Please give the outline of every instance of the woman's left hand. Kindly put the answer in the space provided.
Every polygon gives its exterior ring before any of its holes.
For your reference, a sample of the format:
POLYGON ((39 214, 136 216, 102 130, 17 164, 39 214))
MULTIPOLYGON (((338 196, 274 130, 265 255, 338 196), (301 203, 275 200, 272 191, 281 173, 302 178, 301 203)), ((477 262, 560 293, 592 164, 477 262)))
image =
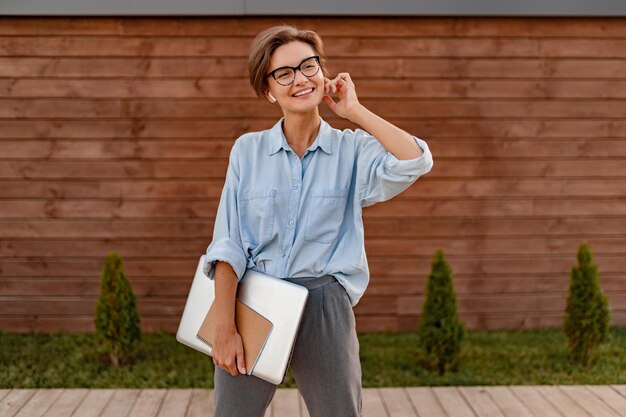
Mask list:
POLYGON ((350 119, 352 114, 357 110, 360 105, 356 93, 354 84, 351 79, 349 73, 339 73, 335 79, 331 80, 328 78, 324 77, 325 83, 325 94, 323 98, 324 101, 332 111, 342 118, 350 119), (331 91, 339 98, 339 102, 335 102, 330 95, 331 91))

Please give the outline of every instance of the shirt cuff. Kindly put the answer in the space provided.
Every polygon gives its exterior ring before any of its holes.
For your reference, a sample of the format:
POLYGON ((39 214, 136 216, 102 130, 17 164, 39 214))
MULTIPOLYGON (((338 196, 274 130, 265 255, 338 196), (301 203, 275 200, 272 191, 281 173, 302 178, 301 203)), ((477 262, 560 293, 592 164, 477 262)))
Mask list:
POLYGON ((412 136, 418 145, 423 150, 423 154, 415 159, 401 160, 397 158, 390 152, 389 152, 385 161, 385 166, 388 171, 400 175, 420 176, 430 171, 433 165, 433 160, 432 155, 427 144, 424 140, 420 139, 415 136, 412 136))
POLYGON ((227 238, 212 242, 207 249, 203 267, 203 271, 210 279, 214 280, 216 261, 223 261, 231 265, 237 276, 238 283, 242 279, 246 269, 247 262, 246 257, 241 247, 232 239, 227 238))

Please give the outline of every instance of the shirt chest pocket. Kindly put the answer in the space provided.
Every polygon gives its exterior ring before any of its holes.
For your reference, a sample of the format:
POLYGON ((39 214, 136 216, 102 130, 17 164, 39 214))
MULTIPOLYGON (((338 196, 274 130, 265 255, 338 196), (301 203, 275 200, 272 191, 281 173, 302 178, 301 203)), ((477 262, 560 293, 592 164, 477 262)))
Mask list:
POLYGON ((260 191, 249 191, 242 199, 240 206, 240 210, 242 237, 245 241, 254 245, 262 244, 268 241, 272 238, 274 231, 275 205, 276 203, 276 189, 269 189, 260 191))
POLYGON ((311 198, 306 218, 304 240, 327 244, 333 243, 336 239, 339 233, 343 220, 347 202, 348 188, 332 188, 330 189, 317 189, 312 191, 311 198))

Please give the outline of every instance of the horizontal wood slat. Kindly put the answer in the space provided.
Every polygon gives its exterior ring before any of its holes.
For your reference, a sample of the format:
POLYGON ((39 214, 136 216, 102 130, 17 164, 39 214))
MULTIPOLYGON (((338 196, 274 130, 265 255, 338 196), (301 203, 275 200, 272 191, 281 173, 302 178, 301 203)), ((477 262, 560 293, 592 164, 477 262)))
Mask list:
MULTIPOLYGON (((426 239, 435 237, 444 238, 479 237, 483 239, 495 237, 509 237, 516 238, 543 237, 547 239, 562 237, 577 237, 581 240, 604 236, 622 237, 626 228, 626 219, 622 217, 544 217, 528 218, 524 217, 460 218, 426 218, 422 217, 407 219, 371 217, 365 209, 364 224, 368 241, 381 237, 426 239)), ((57 237, 84 239, 86 235, 90 238, 199 238, 206 239, 213 231, 214 219, 198 219, 188 218, 183 220, 113 219, 98 220, 94 219, 79 220, 59 218, 53 219, 22 219, 18 222, 6 218, 0 220, 0 227, 5 238, 59 238, 57 237)))
MULTIPOLYGON (((146 160, 161 159, 187 159, 228 158, 233 143, 220 141, 188 140, 182 139, 170 142, 150 140, 140 141, 109 141, 103 140, 98 142, 77 140, 71 141, 57 140, 53 144, 46 141, 8 140, 0 141, 0 153, 4 159, 61 161, 78 159, 101 160, 124 158, 141 158, 146 160)), ((547 158, 551 159, 566 158, 626 158, 626 148, 621 140, 581 139, 546 140, 540 142, 534 139, 522 139, 511 141, 493 140, 469 140, 460 142, 453 140, 442 140, 435 142, 429 147, 434 154, 445 155, 445 159, 460 158, 530 158, 547 158)))
MULTIPOLYGON (((71 120, 123 119, 129 117, 140 117, 144 120, 167 119, 196 119, 200 120, 221 119, 232 119, 234 114, 242 118, 268 118, 267 126, 282 114, 276 109, 254 99, 169 98, 149 99, 134 98, 128 99, 110 98, 100 99, 67 97, 63 98, 40 98, 28 101, 21 99, 4 98, 0 99, 3 104, 0 108, 0 119, 33 119, 60 118, 71 120)), ((626 115, 626 103, 620 100, 608 101, 589 99, 553 99, 544 101, 528 98, 495 99, 491 98, 429 98, 383 97, 379 99, 369 98, 360 98, 360 102, 377 114, 402 124, 407 119, 425 122, 441 118, 451 123, 458 123, 449 116, 454 115, 458 118, 475 118, 484 123, 503 118, 516 118, 518 123, 527 123, 543 119, 544 124, 557 117, 564 121, 590 119, 623 119, 626 115)), ((455 143, 467 140, 489 139, 493 142, 507 141, 515 137, 537 144, 546 139, 531 131, 528 137, 514 136, 485 137, 479 134, 466 138, 456 132, 456 136, 446 136, 455 143)), ((320 114, 334 126, 341 129, 359 127, 339 119, 322 107, 320 114)), ((560 137, 566 141, 578 141, 581 133, 593 140, 598 140, 598 132, 591 130, 588 135, 584 132, 572 132, 572 137, 560 137)), ((428 136, 443 140, 446 131, 431 132, 428 136)), ((185 142, 189 139, 170 135, 166 139, 185 142)), ((86 133, 84 137, 76 137, 75 140, 89 140, 90 133, 86 133)), ((211 131, 197 140, 205 140, 213 135, 211 131)), ((232 137, 222 139, 232 143, 232 137)), ((122 139, 116 139, 115 143, 124 143, 122 139)), ((5 134, 2 138, 12 139, 5 134)), ((545 135, 545 128, 540 134, 545 135)), ((207 147, 212 144, 204 142, 207 147)))
MULTIPOLYGON (((456 294, 461 295, 475 295, 522 294, 530 297, 536 294, 562 294, 568 290, 570 276, 566 273, 536 276, 502 274, 486 277, 480 274, 463 274, 455 273, 454 283, 456 294)), ((0 283, 0 293, 4 296, 21 296, 26 293, 30 296, 93 296, 99 293, 99 276, 94 275, 87 278, 76 277, 72 278, 48 276, 43 277, 23 278, 5 277, 0 283)), ((135 275, 131 278, 134 292, 137 296, 146 297, 174 296, 186 297, 191 285, 191 278, 187 275, 160 277, 135 275)), ((370 281, 367 291, 366 300, 371 296, 405 296, 409 294, 424 295, 426 291, 426 276, 396 275, 385 276, 381 274, 370 281)), ((618 273, 602 273, 601 284, 606 293, 617 293, 626 289, 626 277, 618 273)))
MULTIPOLYGON (((508 59, 504 57, 493 56, 488 58, 458 56, 433 58, 425 57, 415 58, 411 56, 379 57, 375 60, 356 56, 348 58, 336 56, 327 64, 330 72, 347 71, 356 80, 385 77, 393 79, 436 78, 444 73, 447 78, 459 77, 470 78, 540 78, 556 79, 563 78, 623 78, 626 64, 620 60, 600 58, 549 58, 545 57, 508 59)), ((184 57, 167 57, 155 56, 138 58, 130 57, 91 57, 87 60, 82 57, 66 57, 28 56, 12 58, 0 56, 0 77, 70 78, 93 79, 102 77, 113 78, 135 77, 154 78, 195 77, 236 79, 239 83, 247 78, 245 67, 246 57, 212 57, 192 55, 184 57)))
MULTIPOLYGON (((434 178, 428 174, 396 198, 416 200, 427 200, 435 198, 462 198, 469 199, 488 198, 497 199, 527 197, 620 197, 626 187, 626 178, 582 178, 578 179, 540 178, 522 178, 460 179, 434 178)), ((0 198, 37 198, 62 196, 66 199, 117 199, 122 198, 127 201, 140 200, 175 201, 220 199, 224 181, 222 177, 200 180, 185 180, 183 186, 176 180, 161 179, 157 180, 129 180, 125 179, 104 181, 99 179, 85 180, 60 179, 56 180, 29 180, 29 187, 24 187, 22 180, 3 180, 0 189, 0 198)))
MULTIPOLYGON (((390 90, 401 90, 405 98, 445 98, 458 97, 479 99, 497 98, 551 99, 555 98, 582 99, 621 99, 626 98, 626 81, 618 79, 578 80, 476 80, 469 81, 428 79, 420 80, 359 80, 359 95, 365 98, 388 98, 390 90)), ((94 80, 70 80, 25 78, 17 83, 8 79, 0 79, 0 98, 46 98, 53 97, 76 98, 90 97, 105 98, 180 98, 226 99, 255 98, 246 80, 218 79, 209 78, 182 80, 174 79, 147 80, 131 79, 112 80, 107 78, 94 80)), ((626 40, 623 47, 626 51, 626 40)))
MULTIPOLYGON (((273 119, 263 120, 251 118, 243 120, 231 118, 201 120, 197 119, 168 121, 162 120, 137 119, 137 121, 97 120, 66 120, 53 122, 46 120, 38 121, 35 126, 32 120, 0 120, 0 140, 21 138, 64 139, 82 139, 86 138, 110 140, 112 138, 154 138, 183 137, 188 139, 223 140, 227 137, 232 142, 239 136, 249 131, 258 131, 271 128, 277 121, 280 115, 273 119)), ((502 140, 533 137, 539 139, 570 138, 598 138, 623 140, 626 136, 626 120, 561 120, 557 119, 543 120, 465 120, 461 119, 442 122, 441 120, 408 121, 389 118, 389 121, 419 137, 436 141, 442 139, 480 137, 498 138, 502 140)), ((328 118, 328 122, 334 127, 340 130, 355 126, 328 118)))
MULTIPOLYGON (((315 30, 323 37, 330 73, 350 72, 361 103, 393 124, 427 141, 436 160, 432 171, 394 199, 363 210, 371 282, 355 310, 358 331, 415 331, 434 250, 442 248, 453 270, 460 314, 467 327, 487 329, 561 326, 570 273, 579 243, 588 242, 595 254, 604 290, 612 304, 612 324, 626 325, 626 76, 626 28, 621 20, 606 18, 431 18, 321 17, 291 19, 295 25, 315 30)), ((256 98, 249 85, 246 66, 251 41, 258 32, 284 19, 267 17, 107 18, 0 18, 0 331, 93 331, 93 315, 105 253, 115 249, 124 259, 125 271, 137 295, 144 331, 175 331, 198 260, 210 242, 232 143, 242 134, 272 127, 283 114, 277 106, 256 98)), ((321 116, 337 129, 359 128, 321 105, 321 116)))
MULTIPOLYGON (((626 37, 626 30, 621 19, 605 18, 587 18, 569 17, 565 19, 519 18, 511 17, 504 19, 489 17, 464 17, 460 19, 433 17, 414 18, 400 16, 392 19, 369 17, 354 17, 343 16, 309 18, 297 17, 288 19, 298 26, 312 29, 324 37, 334 35, 357 37, 361 36, 372 37, 372 28, 376 28, 376 32, 390 37, 401 36, 418 36, 437 35, 449 37, 531 37, 554 36, 561 38, 626 37)), ((187 37, 192 36, 253 36, 269 26, 283 23, 285 18, 257 17, 213 17, 172 17, 168 19, 162 19, 135 17, 129 18, 109 18, 105 17, 73 19, 50 17, 43 19, 37 19, 37 25, 32 25, 33 19, 20 17, 1 17, 0 22, 0 35, 14 36, 19 35, 37 36, 48 35, 78 35, 101 36, 105 35, 132 36, 144 36, 157 35, 187 37)))
MULTIPOLYGON (((72 139, 149 138, 183 137, 188 138, 203 138, 207 140, 230 138, 232 142, 239 136, 249 131, 258 131, 271 128, 278 120, 259 121, 255 119, 240 120, 231 118, 219 120, 179 120, 173 121, 136 119, 136 121, 86 121, 64 120, 63 122, 43 120, 34 125, 32 120, 22 120, 0 121, 0 139, 36 138, 49 139, 72 139)), ((389 118, 390 121, 402 129, 412 132, 418 137, 437 141, 451 138, 486 137, 506 139, 535 137, 539 140, 554 138, 598 138, 623 140, 626 136, 626 121, 620 120, 521 120, 467 121, 462 119, 443 122, 436 120, 432 121, 410 122, 389 118)), ((329 123, 339 130, 350 126, 347 122, 335 122, 330 118, 329 123)))
MULTIPOLYGON (((374 206, 367 211, 370 217, 389 217, 392 212, 404 218, 462 216, 482 217, 525 216, 616 216, 626 212, 626 201, 607 199, 545 199, 473 200, 434 200, 428 201, 397 198, 383 206, 374 206)), ((191 201, 179 202, 165 201, 159 202, 95 200, 67 200, 63 201, 21 200, 16 199, 3 204, 0 208, 0 219, 23 218, 112 218, 176 219, 213 217, 217 209, 218 201, 191 201)))
MULTIPOLYGON (((571 262, 575 262, 574 255, 581 242, 579 238, 498 238, 472 237, 464 238, 459 236, 455 239, 445 238, 401 238, 397 237, 381 238, 370 238, 366 244, 366 251, 373 256, 392 256, 400 254, 404 256, 423 256, 430 253, 433 248, 442 248, 449 256, 467 256, 478 255, 495 256, 502 255, 507 256, 550 255, 571 256, 571 262)), ((71 254, 80 253, 84 257, 97 257, 109 248, 114 247, 127 258, 138 257, 172 258, 200 252, 206 242, 206 237, 192 238, 182 236, 178 238, 127 239, 71 239, 4 240, 0 242, 0 257, 25 257, 32 253, 38 253, 41 257, 58 259, 71 254)), ((616 255, 623 254, 622 247, 626 245, 626 237, 595 237, 585 241, 602 254, 616 255)))
MULTIPOLYGON (((529 274, 563 274, 568 276, 575 259, 575 255, 548 255, 540 257, 535 255, 499 256, 476 256, 472 254, 461 256, 450 255, 446 257, 455 272, 474 275, 483 274, 487 276, 491 275, 528 273, 529 274)), ((61 276, 72 277, 99 276, 103 266, 103 257, 78 259, 74 257, 61 258, 55 257, 35 257, 4 260, 2 264, 2 274, 8 276, 61 276)), ((125 270, 128 276, 188 276, 193 276, 199 258, 206 248, 202 248, 197 258, 174 256, 167 260, 161 258, 126 257, 124 253, 119 254, 124 258, 125 270)), ((393 256, 368 255, 371 276, 395 276, 400 275, 425 276, 429 273, 432 255, 428 252, 417 256, 404 257, 401 253, 393 256)), ((599 254, 595 259, 600 266, 600 271, 607 273, 622 273, 626 266, 626 258, 621 255, 609 255, 599 254)))
MULTIPOLYGON (((554 58, 574 57, 597 58, 626 58, 626 39, 509 38, 505 43, 498 38, 480 37, 448 37, 440 36, 396 37, 389 39, 379 35, 365 37, 322 35, 326 39, 325 50, 328 55, 341 57, 366 56, 375 58, 392 56, 427 57, 491 57, 500 55, 508 58, 531 57, 554 58)), ((62 36, 38 37, 29 36, 8 36, 3 39, 4 46, 0 51, 0 56, 81 56, 96 57, 105 56, 128 57, 141 56, 145 57, 158 56, 171 57, 194 56, 213 56, 220 57, 247 56, 253 36, 230 36, 192 37, 180 38, 168 36, 86 36, 74 35, 66 37, 62 36)))
MULTIPOLYGON (((554 294, 544 295, 536 294, 531 297, 524 295, 480 295, 474 296, 466 295, 458 300, 458 309, 461 314, 478 314, 523 313, 529 311, 537 313, 543 312, 562 313, 565 308, 566 294, 554 294)), ((17 298, 17 297, 0 296, 3 307, 3 316, 20 315, 30 315, 34 316, 47 315, 88 315, 94 313, 97 300, 97 295, 88 297, 52 296, 38 297, 34 296, 17 298)), ((424 296, 414 297, 391 297, 369 296, 366 304, 359 303, 355 308, 355 313, 359 315, 419 315, 424 300, 424 296)), ((137 306, 141 316, 164 316, 181 317, 186 297, 157 297, 150 297, 138 297, 137 306)), ((626 292, 606 293, 610 305, 615 306, 623 305, 626 300, 626 292)), ((626 313, 626 309, 613 308, 613 312, 626 313)))
MULTIPOLYGON (((170 179, 178 179, 223 178, 228 162, 227 160, 219 160, 198 162, 192 161, 161 162, 147 161, 46 161, 31 162, 17 161, 0 161, 0 177, 11 179, 74 179, 78 178, 91 179, 145 179, 149 178, 170 179)), ((438 161, 437 171, 427 174, 432 178, 493 178, 501 177, 507 179, 524 177, 529 178, 595 178, 626 178, 626 159, 542 160, 538 159, 530 161, 524 159, 498 160, 444 160, 438 161)))

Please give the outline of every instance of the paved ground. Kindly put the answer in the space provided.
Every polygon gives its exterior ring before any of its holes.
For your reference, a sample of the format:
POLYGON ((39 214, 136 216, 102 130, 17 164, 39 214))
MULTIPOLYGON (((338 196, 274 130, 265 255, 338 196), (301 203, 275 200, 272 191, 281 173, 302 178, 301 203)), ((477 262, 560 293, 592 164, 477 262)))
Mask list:
MULTIPOLYGON (((363 417, 484 417, 511 417, 515 416, 532 417, 578 417, 626 416, 626 385, 604 385, 600 386, 520 386, 369 388, 363 390, 363 417)), ((0 391, 0 417, 201 417, 212 417, 212 389, 4 389, 0 391)), ((265 417, 310 417, 302 399, 296 389, 278 389, 265 417)))

